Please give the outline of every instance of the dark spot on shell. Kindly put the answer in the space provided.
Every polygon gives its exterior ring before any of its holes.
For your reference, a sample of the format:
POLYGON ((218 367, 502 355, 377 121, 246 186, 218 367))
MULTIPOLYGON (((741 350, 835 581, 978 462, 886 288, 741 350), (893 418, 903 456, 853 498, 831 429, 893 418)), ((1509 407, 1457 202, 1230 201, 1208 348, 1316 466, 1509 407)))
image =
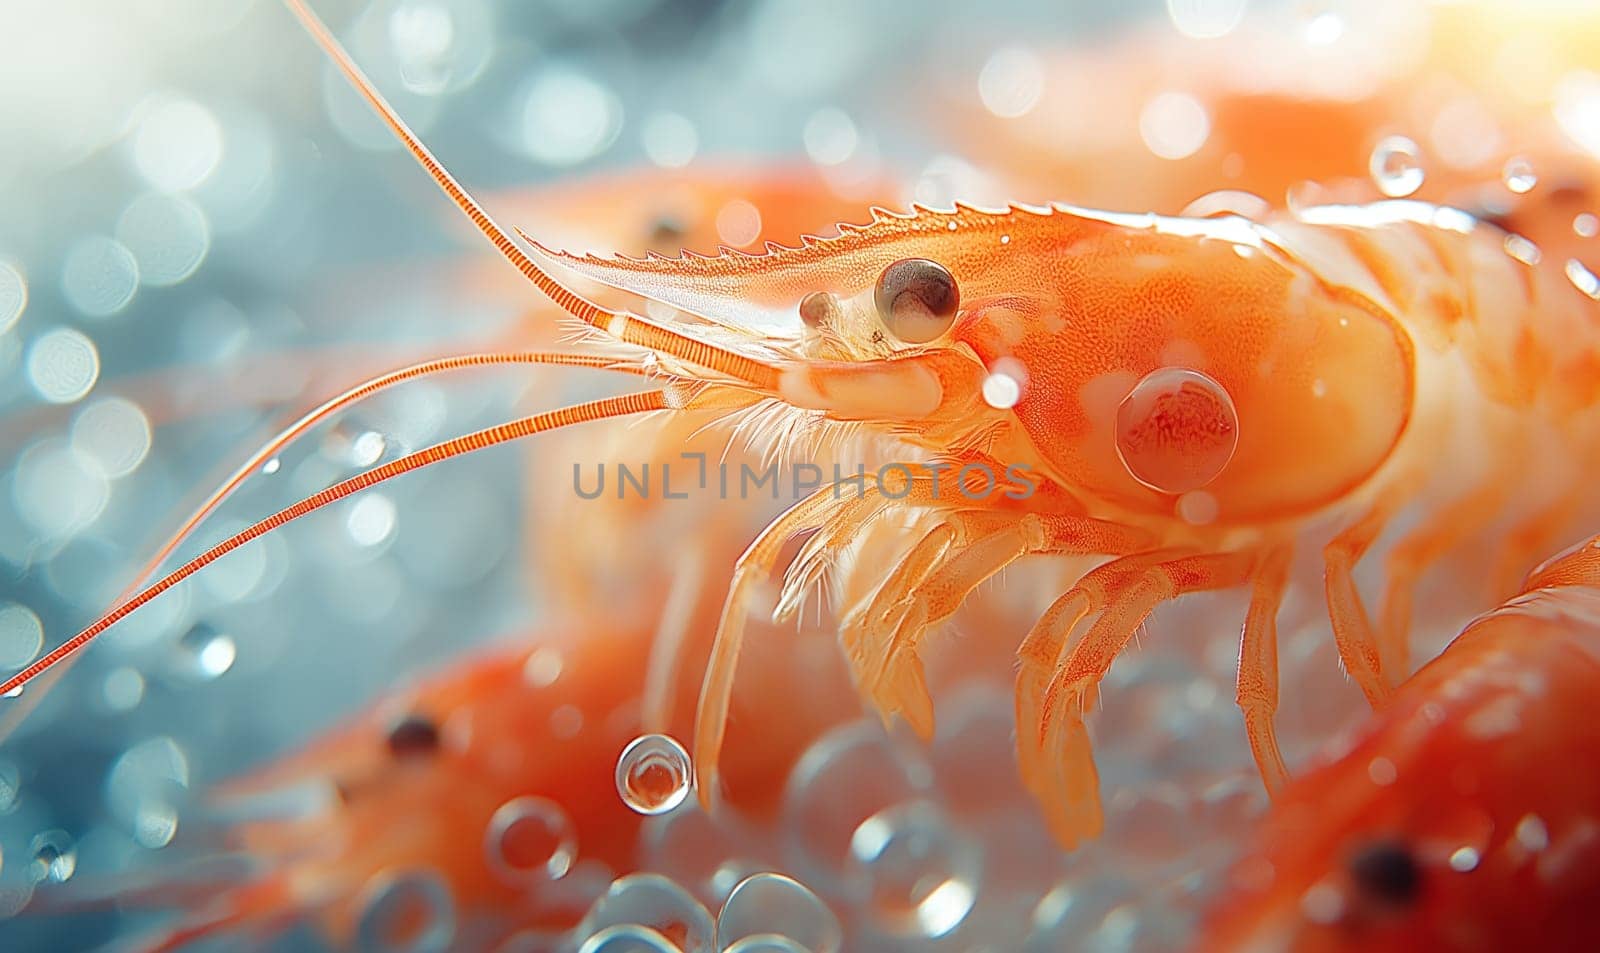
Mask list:
POLYGON ((1422 871, 1408 845, 1398 841, 1386 840, 1369 844, 1354 855, 1349 862, 1349 872, 1353 883, 1367 898, 1393 907, 1407 906, 1418 898, 1421 887, 1422 871))
POLYGON ((390 729, 386 739, 387 745, 392 755, 399 758, 414 755, 430 754, 438 749, 440 742, 439 729, 432 720, 420 714, 410 714, 396 722, 390 729))
POLYGON ((948 330, 958 311, 960 295, 956 280, 949 270, 937 262, 926 259, 914 258, 900 260, 888 266, 881 274, 875 290, 875 303, 880 316, 889 331, 902 341, 919 344, 930 342, 948 330))

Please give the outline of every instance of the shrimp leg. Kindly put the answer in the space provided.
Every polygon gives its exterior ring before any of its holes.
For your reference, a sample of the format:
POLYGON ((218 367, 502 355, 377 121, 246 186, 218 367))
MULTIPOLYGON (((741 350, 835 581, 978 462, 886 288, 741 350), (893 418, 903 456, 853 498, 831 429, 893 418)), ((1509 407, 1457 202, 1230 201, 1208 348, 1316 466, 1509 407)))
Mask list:
POLYGON ((1397 540, 1387 559, 1385 593, 1377 639, 1379 657, 1387 686, 1391 689, 1411 673, 1409 638, 1414 590, 1418 577, 1430 565, 1487 527, 1502 509, 1512 485, 1508 479, 1493 479, 1430 515, 1424 523, 1397 540))
MULTIPOLYGON (((1108 585, 1104 606, 1086 593, 1073 600, 1071 591, 1040 621, 1058 623, 1070 617, 1072 626, 1097 607, 1100 613, 1080 639, 1063 647, 1044 692, 1033 729, 1019 724, 1019 746, 1025 736, 1057 756, 1046 771, 1037 771, 1044 754, 1026 756, 1034 771, 1028 782, 1045 806, 1047 823, 1064 846, 1097 834, 1104 824, 1096 773, 1083 712, 1106 673, 1150 612, 1160 604, 1187 593, 1230 588, 1250 580, 1262 559, 1255 551, 1185 556, 1144 568, 1108 585)), ((1052 637, 1038 634, 1038 627, 1023 646, 1036 651, 1052 637)))
POLYGON ((1291 550, 1285 547, 1265 556, 1252 583, 1252 596, 1243 629, 1238 667, 1236 699, 1243 716, 1251 751, 1269 796, 1275 797, 1288 782, 1288 773, 1277 741, 1274 720, 1278 705, 1278 651, 1276 618, 1284 593, 1291 550))
POLYGON ((1391 689, 1382 674, 1381 658, 1374 629, 1354 582, 1353 569, 1381 532, 1391 515, 1393 504, 1385 502, 1378 505, 1363 518, 1342 531, 1324 547, 1326 596, 1333 633, 1340 658, 1347 672, 1356 682, 1373 708, 1381 708, 1387 701, 1391 689))

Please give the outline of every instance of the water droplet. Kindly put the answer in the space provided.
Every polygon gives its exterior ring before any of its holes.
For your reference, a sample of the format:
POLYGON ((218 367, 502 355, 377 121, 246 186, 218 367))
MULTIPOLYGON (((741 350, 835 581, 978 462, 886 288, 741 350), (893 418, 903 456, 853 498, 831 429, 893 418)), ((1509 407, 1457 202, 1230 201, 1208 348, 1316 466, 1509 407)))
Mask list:
POLYGON ((698 133, 693 123, 683 115, 673 112, 662 111, 651 114, 645 121, 641 129, 641 137, 643 148, 652 162, 663 168, 680 168, 689 164, 697 153, 699 144, 698 133))
POLYGON ((982 396, 986 404, 993 408, 1002 410, 1014 408, 1020 400, 1027 377, 1026 370, 1020 362, 1009 358, 998 359, 981 386, 982 396))
POLYGON ((25 277, 17 266, 9 262, 0 260, 0 334, 7 332, 19 319, 26 308, 28 300, 28 289, 25 277))
POLYGON ((282 464, 281 458, 277 457, 273 457, 265 462, 261 468, 261 472, 265 475, 272 475, 277 473, 281 470, 282 464))
POLYGON ((1571 282, 1579 291, 1592 298, 1600 300, 1600 277, 1590 270, 1577 259, 1568 259, 1565 268, 1565 274, 1571 282))
POLYGON ((629 924, 620 924, 605 928, 589 936, 579 948, 579 953, 682 953, 679 947, 658 931, 645 927, 629 924))
MULTIPOLYGON (((1578 236, 1584 238, 1593 238, 1600 234, 1600 217, 1588 212, 1577 215, 1574 219, 1573 230, 1578 236)), ((4 329, 4 315, 3 302, 0 302, 0 330, 4 329)))
POLYGON ((179 644, 191 672, 200 678, 206 680, 214 679, 226 673, 232 666, 237 656, 237 649, 233 638, 206 623, 197 623, 184 634, 179 644))
POLYGON ((72 877, 76 869, 77 852, 73 838, 64 831, 57 829, 42 832, 33 838, 30 847, 33 859, 29 874, 35 883, 64 883, 72 877))
POLYGON ((780 934, 754 934, 743 938, 724 948, 723 953, 812 953, 803 945, 780 934))
POLYGON ((1538 180, 1536 173, 1530 161, 1521 157, 1514 157, 1505 164, 1502 171, 1502 180, 1508 189, 1514 193, 1521 194, 1527 193, 1534 188, 1538 180))
POLYGON ((814 163, 825 166, 837 166, 849 160, 857 151, 859 144, 859 134, 855 124, 848 114, 837 108, 825 107, 812 114, 805 124, 802 135, 805 150, 814 163))
POLYGON ((151 797, 141 801, 135 812, 133 831, 134 840, 147 849, 160 849, 170 844, 176 834, 179 820, 176 808, 161 798, 151 797))
POLYGON ((920 795, 932 785, 932 769, 909 753, 889 746, 877 722, 857 721, 829 731, 809 748, 794 767, 785 789, 782 828, 798 877, 827 893, 864 892, 867 886, 859 880, 860 870, 849 860, 853 836, 862 823, 884 809, 920 795))
POLYGON ((797 947, 810 953, 837 953, 842 942, 842 930, 838 918, 811 890, 792 878, 774 873, 759 873, 743 879, 730 893, 717 918, 716 929, 718 948, 727 951, 736 949, 767 950, 797 947))
POLYGON ((1219 514, 1219 504, 1214 494, 1201 490, 1195 490, 1182 494, 1177 500, 1175 509, 1178 516, 1190 525, 1200 526, 1212 524, 1219 514))
POLYGON ((1116 450, 1133 479, 1159 492, 1181 494, 1203 487, 1220 475, 1232 458, 1238 442, 1238 416, 1228 391, 1213 378, 1192 369, 1168 366, 1151 372, 1137 383, 1119 405, 1116 418, 1116 450))
POLYGON ((431 870, 383 871, 373 876, 363 889, 356 932, 356 944, 361 953, 445 953, 451 946, 455 933, 455 903, 448 885, 439 873, 431 870))
POLYGON ((1508 234, 1504 240, 1504 247, 1507 254, 1518 261, 1531 266, 1538 264, 1542 257, 1541 251, 1535 243, 1522 236, 1514 234, 1508 234))
POLYGON ((1425 173, 1420 160, 1420 151, 1416 143, 1407 137, 1395 135, 1382 139, 1374 149, 1369 160, 1369 172, 1376 185, 1385 196, 1396 198, 1412 195, 1423 184, 1425 173))
POLYGON ((869 885, 870 907, 880 927, 895 935, 939 938, 955 930, 973 909, 982 866, 981 850, 956 829, 950 818, 928 801, 913 801, 881 811, 864 821, 856 830, 850 844, 851 858, 869 885))
POLYGON ((1179 92, 1164 92, 1151 99, 1140 112, 1139 127, 1142 139, 1151 152, 1162 158, 1176 160, 1185 158, 1200 150, 1210 136, 1210 117, 1203 104, 1193 96, 1179 92))
POLYGON ((37 614, 27 607, 19 604, 0 604, 0 669, 20 669, 32 662, 43 648, 44 633, 43 626, 37 614))
POLYGON ((615 771, 616 788, 624 803, 633 810, 643 815, 658 815, 671 811, 684 802, 690 790, 692 781, 691 763, 688 753, 675 739, 663 734, 648 734, 636 738, 625 747, 620 756, 615 771))
POLYGON ((506 882, 515 885, 563 878, 571 868, 578 850, 576 829, 564 809, 554 801, 540 797, 524 796, 508 801, 494 813, 486 831, 484 845, 490 867, 506 882))
POLYGON ((990 113, 1003 118, 1014 118, 1024 116, 1036 106, 1042 94, 1044 85, 1044 70, 1038 56, 1031 51, 1019 48, 1005 48, 991 55, 980 72, 978 82, 980 98, 990 113))
POLYGON ((387 445, 387 440, 382 434, 375 431, 363 431, 353 440, 350 449, 350 459, 353 464, 360 467, 368 467, 378 462, 385 452, 387 445))
POLYGON ((1457 849, 1450 854, 1448 862, 1452 870, 1464 873, 1475 870, 1481 860, 1479 851, 1471 846, 1464 846, 1457 849))
POLYGON ((716 929, 709 911, 679 884, 658 874, 632 874, 615 880, 603 896, 597 899, 586 914, 579 928, 581 934, 597 935, 609 927, 624 925, 647 928, 661 935, 678 939, 679 946, 667 949, 700 952, 711 950, 716 929))

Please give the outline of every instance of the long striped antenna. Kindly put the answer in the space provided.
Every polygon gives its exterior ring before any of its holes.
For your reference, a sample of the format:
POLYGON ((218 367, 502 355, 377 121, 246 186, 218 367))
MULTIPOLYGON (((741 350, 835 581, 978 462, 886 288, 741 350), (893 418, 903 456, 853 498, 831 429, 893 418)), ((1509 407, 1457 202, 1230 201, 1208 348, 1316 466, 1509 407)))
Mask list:
POLYGON ((576 318, 627 343, 684 360, 694 365, 769 392, 777 388, 778 367, 683 334, 637 315, 604 309, 567 288, 523 249, 453 177, 398 114, 304 0, 285 0, 288 6, 347 79, 453 203, 492 244, 500 254, 555 303, 576 318))

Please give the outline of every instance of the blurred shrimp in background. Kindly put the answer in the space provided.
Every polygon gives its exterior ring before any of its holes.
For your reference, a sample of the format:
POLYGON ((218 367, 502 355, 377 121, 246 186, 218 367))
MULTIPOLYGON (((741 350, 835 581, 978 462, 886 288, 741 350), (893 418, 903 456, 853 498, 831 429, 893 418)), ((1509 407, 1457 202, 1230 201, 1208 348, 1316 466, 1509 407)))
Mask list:
MULTIPOLYGON (((599 423, 385 484, 225 558, 120 625, 48 692, 0 751, 0 947, 26 949, 133 948, 719 950, 752 933, 787 934, 791 949, 1175 949, 1186 943, 1265 800, 1232 702, 1240 594, 1194 596, 1157 612, 1151 630, 1180 632, 1117 660, 1094 721, 1107 833, 1071 855, 1052 843, 1015 772, 1010 685, 1015 644, 1082 561, 1020 565, 978 594, 929 650, 940 728, 927 746, 861 712, 822 606, 803 606, 800 625, 758 625, 745 654, 723 763, 728 809, 705 815, 690 796, 659 817, 628 810, 613 775, 629 740, 689 736, 694 695, 734 558, 787 499, 579 499, 574 468, 677 462, 684 450, 758 459, 747 437, 688 421, 599 423)), ((868 206, 1058 200, 1131 212, 1212 213, 1410 195, 1466 208, 1593 281, 1600 206, 1600 21, 1574 4, 1299 3, 999 4, 548 3, 329 0, 316 5, 406 118, 502 218, 556 247, 635 255, 760 247, 870 220, 868 206)), ((0 664, 17 670, 108 606, 203 496, 289 419, 375 374, 432 357, 560 344, 555 311, 473 242, 283 10, 269 0, 104 4, 10 1, 0 12, 0 196, 0 664)), ((361 402, 265 460, 177 556, 370 465, 487 423, 621 389, 589 370, 509 366, 409 382, 361 402)), ((1283 618, 1281 732, 1291 769, 1363 717, 1359 692, 1339 675, 1317 599, 1291 593, 1283 618)), ((1479 605, 1436 585, 1415 605, 1421 662, 1479 605)), ((1571 513, 1540 546, 1584 535, 1571 513)), ((851 459, 852 447, 828 447, 811 460, 851 459)))

